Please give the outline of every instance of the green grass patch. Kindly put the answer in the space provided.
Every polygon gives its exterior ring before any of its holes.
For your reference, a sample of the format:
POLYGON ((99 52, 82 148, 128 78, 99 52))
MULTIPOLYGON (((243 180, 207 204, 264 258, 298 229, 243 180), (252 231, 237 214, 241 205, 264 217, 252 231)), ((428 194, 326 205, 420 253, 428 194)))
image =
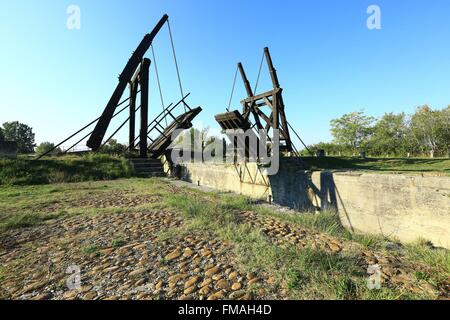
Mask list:
POLYGON ((418 280, 426 280, 434 284, 443 281, 450 279, 450 250, 442 248, 435 248, 431 246, 427 243, 423 241, 418 241, 417 243, 409 244, 405 244, 406 257, 411 261, 419 261, 429 266, 436 271, 431 274, 424 275, 420 273, 418 273, 415 275, 418 280))
POLYGON ((349 157, 326 157, 322 158, 312 157, 304 157, 302 158, 313 170, 334 169, 345 170, 347 169, 358 170, 402 172, 440 172, 450 174, 450 158, 367 158, 365 159, 349 157))
POLYGON ((119 248, 125 246, 127 243, 127 241, 122 238, 116 238, 111 241, 111 247, 115 248, 119 248))
POLYGON ((0 160, 0 185, 30 185, 88 181, 103 180, 109 180, 133 176, 133 169, 126 159, 100 154, 97 155, 73 156, 68 156, 56 158, 44 158, 40 160, 27 159, 5 160, 0 160))
POLYGON ((70 183, 49 185, 3 186, 0 187, 0 230, 5 230, 33 226, 48 220, 64 216, 80 215, 107 214, 117 214, 128 211, 158 208, 163 209, 161 203, 152 203, 132 208, 116 207, 97 208, 93 207, 78 207, 80 200, 89 198, 90 199, 96 198, 101 199, 103 195, 115 190, 131 190, 141 195, 150 195, 161 194, 164 190, 165 185, 161 180, 155 179, 144 179, 133 178, 129 179, 121 179, 107 182, 103 181, 97 181, 78 183, 70 183))
POLYGON ((98 253, 100 249, 100 247, 96 245, 92 244, 88 245, 86 245, 81 248, 81 251, 85 254, 87 255, 94 254, 98 253))
POLYGON ((6 268, 2 266, 0 266, 0 282, 4 280, 6 276, 6 272, 7 272, 6 268))
POLYGON ((65 213, 63 210, 58 212, 50 213, 39 213, 29 212, 11 215, 4 217, 0 221, 0 230, 4 231, 8 230, 33 226, 49 220, 58 218, 64 215, 65 213))

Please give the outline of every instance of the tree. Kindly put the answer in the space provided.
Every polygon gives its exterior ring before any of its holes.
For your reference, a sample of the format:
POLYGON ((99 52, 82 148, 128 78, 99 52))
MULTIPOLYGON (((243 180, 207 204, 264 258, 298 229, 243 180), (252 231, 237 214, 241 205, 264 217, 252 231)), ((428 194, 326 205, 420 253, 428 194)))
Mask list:
POLYGON ((125 152, 127 148, 126 146, 122 144, 117 142, 117 140, 113 139, 111 139, 105 146, 101 148, 101 152, 104 153, 119 155, 125 153, 125 152))
POLYGON ((448 106, 448 107, 440 111, 439 121, 441 130, 440 129, 439 140, 441 145, 442 151, 441 149, 442 154, 444 154, 450 157, 450 106, 448 106))
POLYGON ((450 149, 450 106, 442 110, 434 110, 427 105, 417 108, 416 112, 411 117, 411 123, 410 125, 413 139, 421 146, 421 151, 429 153, 430 157, 434 157, 437 154, 448 154, 450 149))
MULTIPOLYGON (((309 151, 313 153, 314 154, 319 150, 324 150, 327 156, 328 155, 338 155, 341 153, 345 153, 347 150, 340 145, 330 142, 319 142, 319 143, 311 145, 308 146, 309 151)), ((309 154, 308 150, 304 149, 300 151, 303 154, 309 154)))
POLYGON ((335 143, 348 148, 353 152, 357 152, 366 147, 370 136, 373 131, 372 125, 375 119, 370 116, 366 116, 363 111, 359 111, 343 115, 341 118, 331 120, 331 132, 334 138, 335 143))
MULTIPOLYGON (((37 154, 41 155, 46 153, 55 147, 54 143, 48 142, 43 142, 37 146, 35 151, 36 151, 37 154)), ((57 148, 50 153, 52 154, 57 154, 62 152, 63 151, 59 148, 57 148)))
POLYGON ((35 135, 32 130, 32 128, 25 124, 23 124, 17 121, 12 122, 7 122, 3 124, 3 133, 5 141, 16 141, 18 148, 19 153, 31 153, 34 151, 35 143, 35 135))
POLYGON ((4 135, 3 129, 0 127, 0 142, 5 140, 4 135))
POLYGON ((376 123, 373 129, 373 134, 370 140, 370 150, 373 155, 403 155, 408 152, 411 152, 407 139, 409 129, 406 121, 406 117, 404 113, 397 114, 391 113, 385 113, 376 123))
POLYGON ((175 143, 176 146, 182 146, 185 148, 189 148, 193 151, 197 151, 198 152, 202 150, 202 146, 206 147, 211 144, 215 141, 216 137, 210 136, 209 134, 210 128, 208 127, 204 128, 200 130, 192 127, 188 130, 185 130, 178 138, 175 143))

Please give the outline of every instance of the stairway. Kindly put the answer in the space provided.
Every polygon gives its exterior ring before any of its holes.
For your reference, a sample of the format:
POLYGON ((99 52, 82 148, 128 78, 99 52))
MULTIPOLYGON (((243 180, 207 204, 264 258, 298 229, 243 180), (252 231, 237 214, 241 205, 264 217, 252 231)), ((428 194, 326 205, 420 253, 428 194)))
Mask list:
POLYGON ((165 177, 166 173, 164 171, 163 165, 159 159, 143 158, 133 158, 128 160, 133 167, 135 172, 137 176, 144 177, 165 177))

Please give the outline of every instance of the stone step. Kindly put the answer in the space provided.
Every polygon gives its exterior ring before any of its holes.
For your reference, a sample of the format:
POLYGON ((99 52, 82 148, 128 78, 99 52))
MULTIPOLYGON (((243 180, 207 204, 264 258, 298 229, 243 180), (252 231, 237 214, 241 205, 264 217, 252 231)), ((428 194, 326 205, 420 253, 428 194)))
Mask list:
POLYGON ((156 159, 135 158, 133 159, 129 159, 129 161, 133 167, 136 174, 141 177, 163 177, 167 175, 164 171, 164 168, 160 160, 156 159))
POLYGON ((136 168, 163 168, 162 164, 140 164, 132 163, 132 165, 136 168))

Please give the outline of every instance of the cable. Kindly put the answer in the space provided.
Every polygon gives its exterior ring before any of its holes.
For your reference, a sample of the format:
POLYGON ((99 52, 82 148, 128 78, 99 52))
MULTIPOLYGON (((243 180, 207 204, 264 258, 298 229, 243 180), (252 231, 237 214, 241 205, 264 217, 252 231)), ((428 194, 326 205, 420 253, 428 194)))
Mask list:
POLYGON ((256 83, 255 84, 254 90, 253 91, 255 95, 256 93, 256 91, 258 87, 259 82, 262 69, 264 58, 264 52, 261 59, 261 60, 259 69, 256 83))
MULTIPOLYGON (((101 146, 95 153, 97 153, 113 138, 117 133, 130 119, 130 117, 128 117, 114 132, 101 146)), ((140 105, 135 111, 138 111, 141 107, 140 105)))
POLYGON ((157 81, 158 86, 159 90, 162 107, 164 113, 165 123, 166 121, 166 126, 168 126, 167 118, 166 117, 164 103, 162 91, 160 81, 159 75, 156 58, 153 45, 151 45, 152 56, 153 58, 155 69, 157 81))
POLYGON ((314 155, 309 149, 300 137, 292 126, 288 121, 286 121, 288 125, 300 141, 304 146, 309 153, 313 156, 314 155))
MULTIPOLYGON (((182 97, 184 97, 184 95, 181 80, 178 64, 176 56, 175 46, 174 45, 173 38, 172 34, 169 20, 167 20, 167 22, 169 33, 171 44, 176 69, 179 85, 181 96, 182 97)), ((187 111, 186 108, 186 106, 184 106, 185 113, 187 111)))
POLYGON ((232 89, 229 101, 228 107, 226 109, 228 113, 230 110, 231 105, 233 96, 234 94, 235 86, 237 78, 238 70, 238 68, 236 68, 235 76, 234 77, 232 89))
MULTIPOLYGON (((96 122, 101 118, 99 117, 88 124, 61 142, 45 153, 39 156, 36 160, 40 160, 43 157, 49 154, 55 150, 63 144, 83 131, 96 122)), ((113 118, 122 112, 127 108, 129 107, 129 104, 123 108, 112 117, 113 118)), ((127 98, 118 104, 117 107, 118 107, 122 105, 126 102, 130 100, 130 98, 127 98)), ((81 141, 84 140, 83 138, 81 141)), ((70 150, 71 148, 67 149, 70 150)), ((141 90, 137 91, 140 92, 140 91, 141 90)))

